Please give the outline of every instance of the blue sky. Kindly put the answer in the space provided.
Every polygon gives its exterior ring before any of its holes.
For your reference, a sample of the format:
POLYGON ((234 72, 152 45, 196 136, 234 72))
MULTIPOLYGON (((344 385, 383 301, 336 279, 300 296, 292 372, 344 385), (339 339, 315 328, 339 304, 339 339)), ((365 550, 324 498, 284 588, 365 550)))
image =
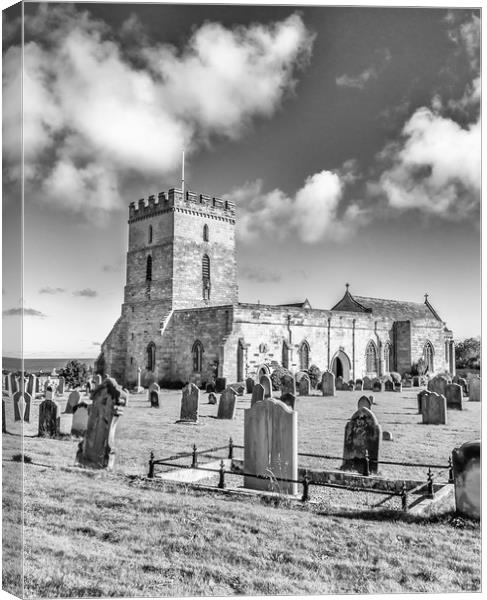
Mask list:
MULTIPOLYGON (((238 212, 237 241, 240 301, 278 303, 308 298, 314 308, 331 308, 343 294, 346 281, 357 295, 422 301, 425 291, 458 340, 480 334, 480 19, 479 10, 297 7, 56 4, 42 6, 26 4, 24 115, 25 188, 24 352, 26 356, 94 356, 120 313, 125 275, 128 203, 179 184, 181 148, 186 147, 186 186, 197 192, 234 198, 238 212)), ((21 301, 14 271, 5 260, 18 241, 14 225, 16 213, 15 70, 20 50, 13 34, 15 22, 4 20, 4 115, 4 265, 3 301, 4 355, 16 353, 9 346, 21 301)))

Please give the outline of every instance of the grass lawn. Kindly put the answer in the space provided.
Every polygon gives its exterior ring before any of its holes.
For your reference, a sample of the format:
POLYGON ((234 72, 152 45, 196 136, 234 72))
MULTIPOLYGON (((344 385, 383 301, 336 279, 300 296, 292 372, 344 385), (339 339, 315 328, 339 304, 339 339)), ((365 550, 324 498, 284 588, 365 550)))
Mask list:
MULTIPOLYGON (((25 438, 25 453, 32 458, 32 464, 25 464, 25 594, 30 597, 235 595, 296 594, 410 592, 445 592, 478 590, 480 586, 480 525, 449 516, 428 522, 397 513, 368 511, 366 504, 352 512, 329 510, 329 505, 297 506, 284 501, 274 507, 255 498, 244 499, 149 482, 125 475, 146 475, 149 451, 160 457, 189 450, 194 441, 200 449, 226 444, 230 435, 238 445, 243 443, 243 410, 251 404, 248 396, 239 399, 235 421, 216 421, 217 406, 208 405, 206 393, 201 395, 199 426, 177 425, 181 392, 166 391, 160 409, 150 409, 145 396, 132 396, 117 429, 117 471, 112 474, 63 470, 73 465, 78 439, 49 440, 32 437, 25 438)), ((464 403, 464 411, 448 411, 448 426, 423 426, 417 413, 416 390, 406 390, 402 393, 378 393, 374 410, 383 429, 391 431, 395 441, 381 443, 381 459, 446 464, 452 448, 480 436, 480 403, 464 403)), ((337 398, 310 397, 298 399, 298 451, 342 456, 345 423, 354 411, 361 392, 337 392, 337 398)), ((5 561, 6 554, 18 552, 19 510, 19 464, 10 460, 20 444, 15 425, 7 413, 8 434, 3 436, 4 507, 4 582, 14 582, 16 561, 5 561)), ((425 469, 391 466, 380 468, 385 476, 424 479, 425 469)), ((37 414, 35 406, 26 434, 35 435, 37 414)), ((341 461, 321 461, 317 466, 336 469, 341 461)))

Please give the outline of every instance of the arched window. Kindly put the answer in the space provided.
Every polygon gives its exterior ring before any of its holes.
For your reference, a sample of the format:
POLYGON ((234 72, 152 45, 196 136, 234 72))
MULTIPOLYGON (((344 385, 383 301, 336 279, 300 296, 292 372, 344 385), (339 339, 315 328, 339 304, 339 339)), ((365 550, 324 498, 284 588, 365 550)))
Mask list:
POLYGON ((289 368, 289 346, 288 342, 284 339, 282 346, 282 366, 287 369, 289 368))
POLYGON ((205 254, 202 259, 202 274, 203 294, 203 298, 208 301, 210 297, 210 289, 211 285, 210 280, 210 261, 209 256, 205 254))
POLYGON ((392 347, 391 345, 388 341, 384 346, 384 366, 385 370, 390 372, 395 370, 394 369, 394 365, 392 347))
POLYGON ((203 228, 203 240, 207 242, 209 241, 209 228, 207 224, 205 224, 203 228))
POLYGON ((201 342, 198 340, 194 342, 192 349, 193 369, 194 372, 202 372, 202 360, 204 351, 201 342))
POLYGON ((373 372, 377 372, 377 349, 374 342, 370 341, 367 346, 366 351, 366 370, 368 373, 373 372))
POLYGON ((307 341, 303 341, 299 349, 300 367, 301 370, 307 370, 309 367, 309 360, 310 350, 309 345, 307 341))
POLYGON ((150 342, 148 346, 147 347, 147 370, 152 371, 154 371, 155 367, 155 355, 156 347, 154 343, 155 342, 150 342))
POLYGON ((150 255, 147 257, 146 268, 146 281, 152 281, 152 258, 150 255))
POLYGON ((152 243, 153 237, 153 229, 152 225, 149 225, 148 234, 148 242, 149 244, 152 243))
POLYGON ((431 342, 427 341, 424 346, 423 351, 423 358, 427 367, 427 371, 430 373, 434 371, 434 350, 431 342))

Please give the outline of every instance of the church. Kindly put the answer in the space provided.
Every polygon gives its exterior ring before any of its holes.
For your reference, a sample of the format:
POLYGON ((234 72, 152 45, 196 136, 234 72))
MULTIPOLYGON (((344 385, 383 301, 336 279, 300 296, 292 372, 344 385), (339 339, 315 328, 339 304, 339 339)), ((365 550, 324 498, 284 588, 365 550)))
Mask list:
POLYGON ((317 365, 322 371, 328 369, 347 380, 396 372, 408 374, 422 357, 431 373, 455 370, 455 350, 452 334, 425 295, 424 302, 407 302, 352 295, 348 285, 342 298, 329 310, 313 308, 306 299, 302 303, 274 305, 241 303, 238 299, 237 266, 235 239, 236 212, 234 202, 193 192, 171 189, 129 205, 129 232, 124 299, 120 316, 102 345, 98 363, 104 371, 126 386, 135 386, 140 372, 143 386, 155 380, 162 386, 176 386, 191 381, 201 386, 216 377, 226 378, 228 382, 242 382, 248 377, 256 378, 281 364, 293 373, 317 365))

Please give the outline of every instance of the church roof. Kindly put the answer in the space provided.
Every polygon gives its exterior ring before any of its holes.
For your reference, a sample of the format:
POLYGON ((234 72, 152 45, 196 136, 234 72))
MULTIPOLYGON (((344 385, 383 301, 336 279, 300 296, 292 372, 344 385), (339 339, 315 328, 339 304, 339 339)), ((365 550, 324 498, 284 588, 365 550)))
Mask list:
POLYGON ((351 295, 347 288, 345 295, 331 310, 341 311, 370 313, 391 318, 395 320, 403 320, 433 318, 441 322, 441 319, 426 297, 423 303, 410 302, 351 295))
POLYGON ((312 308, 310 303, 308 299, 306 298, 303 302, 290 303, 280 304, 276 306, 288 307, 297 308, 310 309, 312 308))

